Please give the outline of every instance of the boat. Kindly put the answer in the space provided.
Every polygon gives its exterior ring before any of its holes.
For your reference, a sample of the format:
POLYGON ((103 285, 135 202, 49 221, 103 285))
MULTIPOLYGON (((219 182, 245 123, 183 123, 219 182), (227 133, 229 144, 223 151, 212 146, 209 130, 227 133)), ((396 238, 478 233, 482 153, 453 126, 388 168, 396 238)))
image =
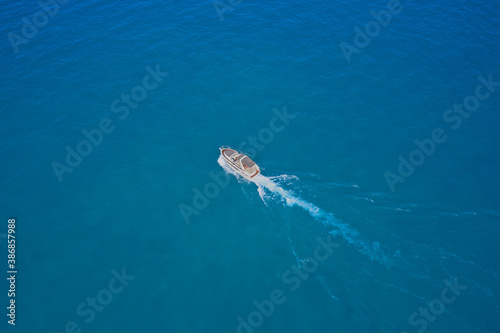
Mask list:
POLYGON ((223 146, 218 149, 220 149, 220 153, 223 158, 228 166, 240 175, 249 180, 251 180, 260 173, 260 169, 256 163, 246 155, 235 150, 229 147, 223 146))

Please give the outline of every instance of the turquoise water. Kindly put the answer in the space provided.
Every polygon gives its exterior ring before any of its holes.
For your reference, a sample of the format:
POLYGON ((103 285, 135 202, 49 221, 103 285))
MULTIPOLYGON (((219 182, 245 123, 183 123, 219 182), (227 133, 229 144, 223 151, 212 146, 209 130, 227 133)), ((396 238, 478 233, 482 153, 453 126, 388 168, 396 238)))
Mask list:
POLYGON ((187 0, 179 3, 86 1, 49 4, 45 17, 36 1, 2 2, 2 69, 0 119, 3 158, 0 162, 1 215, 6 225, 0 232, 3 275, 7 277, 7 218, 16 218, 16 327, 7 324, 8 284, 2 279, 2 332, 347 332, 498 332, 499 292, 499 178, 498 171, 500 107, 499 28, 498 4, 440 0, 429 4, 374 2, 242 1, 219 3, 187 0), (240 146, 255 159, 263 171, 254 184, 235 176, 218 159, 220 145, 240 146), (28 28, 34 19, 40 27, 28 28), (467 103, 460 111, 453 106, 467 103))

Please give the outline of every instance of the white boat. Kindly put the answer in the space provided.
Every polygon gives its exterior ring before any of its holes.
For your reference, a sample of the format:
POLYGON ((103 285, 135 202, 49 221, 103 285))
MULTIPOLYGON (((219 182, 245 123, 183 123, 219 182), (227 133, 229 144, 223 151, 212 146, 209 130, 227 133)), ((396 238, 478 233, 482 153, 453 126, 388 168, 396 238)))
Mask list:
POLYGON ((260 173, 260 170, 257 164, 246 155, 241 153, 236 150, 229 147, 223 147, 219 147, 221 155, 226 162, 228 166, 240 175, 249 180, 250 180, 260 173))

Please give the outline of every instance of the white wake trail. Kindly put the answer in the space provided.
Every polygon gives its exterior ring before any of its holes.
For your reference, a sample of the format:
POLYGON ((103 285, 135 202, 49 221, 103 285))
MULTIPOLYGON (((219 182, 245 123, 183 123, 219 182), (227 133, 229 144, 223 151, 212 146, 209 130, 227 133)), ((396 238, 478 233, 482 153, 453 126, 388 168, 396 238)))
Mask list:
POLYGON ((257 185, 259 194, 264 202, 266 203, 266 190, 279 196, 286 205, 290 207, 297 206, 303 209, 312 216, 312 217, 326 225, 334 227, 336 230, 331 232, 333 236, 338 234, 345 238, 349 242, 354 243, 355 238, 358 234, 357 231, 350 229, 347 225, 342 223, 337 219, 335 218, 333 214, 325 211, 313 204, 295 195, 290 191, 284 189, 278 184, 271 179, 259 173, 254 179, 254 183, 257 185))
MULTIPOLYGON (((334 236, 341 236, 349 243, 358 249, 362 253, 367 255, 373 260, 377 260, 387 264, 387 257, 380 251, 378 243, 368 244, 358 238, 358 232, 347 225, 336 219, 332 213, 323 210, 317 206, 297 196, 290 191, 284 189, 272 179, 261 174, 253 177, 253 182, 258 186, 257 191, 266 206, 268 206, 266 200, 272 198, 272 196, 267 195, 266 191, 279 196, 281 200, 289 207, 297 206, 303 209, 315 219, 325 225, 334 228, 330 233, 334 236)), ((227 173, 235 175, 239 179, 250 182, 242 177, 229 167, 221 156, 217 159, 219 164, 227 173)), ((293 178, 298 179, 294 176, 281 175, 274 178, 279 180, 293 178)))

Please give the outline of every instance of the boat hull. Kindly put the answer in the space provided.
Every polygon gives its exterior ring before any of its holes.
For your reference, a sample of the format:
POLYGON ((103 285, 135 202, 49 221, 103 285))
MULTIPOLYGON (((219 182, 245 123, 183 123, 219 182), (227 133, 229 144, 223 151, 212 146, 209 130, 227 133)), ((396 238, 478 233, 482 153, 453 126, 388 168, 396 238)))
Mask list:
POLYGON ((220 147, 220 151, 221 155, 228 166, 237 173, 246 179, 251 181, 255 180, 253 178, 258 175, 260 171, 259 167, 255 164, 252 168, 253 169, 251 173, 246 172, 237 161, 235 161, 230 157, 235 155, 233 154, 238 154, 238 158, 242 159, 246 158, 251 161, 247 156, 231 148, 220 147))

